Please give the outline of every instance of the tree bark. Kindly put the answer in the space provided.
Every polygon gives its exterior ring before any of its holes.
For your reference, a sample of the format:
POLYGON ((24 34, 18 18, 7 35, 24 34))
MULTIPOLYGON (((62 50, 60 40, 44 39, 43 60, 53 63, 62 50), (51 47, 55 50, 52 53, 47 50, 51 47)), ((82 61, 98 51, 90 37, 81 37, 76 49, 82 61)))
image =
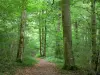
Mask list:
POLYGON ((97 36, 97 45, 98 43, 97 48, 97 53, 98 51, 97 59, 96 68, 97 72, 100 72, 100 26, 97 33, 98 38, 97 36))
POLYGON ((44 35, 45 29, 44 31, 44 26, 42 26, 42 56, 44 56, 44 46, 45 34, 44 35))
MULTIPOLYGON (((43 57, 41 56, 46 56, 46 19, 43 18, 43 16, 41 18, 43 19, 38 18, 40 19, 39 22, 40 22, 39 25, 39 32, 40 44, 40 56, 43 57), (40 26, 40 24, 41 24, 41 25, 40 26)), ((40 17, 42 15, 44 15, 44 11, 42 9, 42 14, 41 12, 40 17)))
POLYGON ((42 29, 41 25, 41 21, 40 16, 41 18, 41 13, 39 13, 39 36, 40 48, 40 56, 42 56, 42 39, 41 38, 42 34, 42 30, 41 27, 42 29))
POLYGON ((22 8, 21 21, 20 28, 20 32, 19 45, 17 55, 17 60, 16 58, 17 62, 22 62, 22 56, 24 49, 24 27, 26 23, 26 12, 25 7, 26 9, 25 5, 25 3, 26 5, 25 0, 23 0, 22 8))
POLYGON ((75 50, 77 53, 79 43, 78 38, 78 21, 76 21, 75 24, 75 39, 76 41, 75 50))
POLYGON ((74 61, 74 59, 72 51, 72 36, 71 25, 70 12, 70 0, 62 0, 62 15, 63 29, 63 33, 64 47, 64 58, 65 62, 64 63, 64 67, 65 69, 69 69, 73 66, 75 66, 74 61))
POLYGON ((92 55, 91 66, 93 71, 96 71, 97 69, 96 65, 97 61, 97 52, 98 54, 97 50, 96 46, 97 48, 96 41, 96 37, 97 39, 96 35, 96 31, 97 33, 96 28, 96 19, 95 6, 95 0, 92 0, 91 3, 91 24, 92 30, 91 28, 92 36, 91 38, 92 42, 92 55))
MULTIPOLYGON (((97 56, 97 59, 98 61, 97 61, 97 65, 96 65, 97 66, 97 72, 100 72, 100 22, 99 22, 99 25, 97 30, 97 51, 98 51, 98 56, 97 56)), ((99 21, 100 17, 98 18, 99 21)), ((98 15, 99 16, 99 15, 98 15)))
POLYGON ((40 56, 42 56, 42 45, 41 47, 42 43, 41 34, 41 26, 39 24, 39 33, 40 45, 40 56))
POLYGON ((43 56, 46 56, 46 19, 45 21, 44 32, 44 47, 43 56))

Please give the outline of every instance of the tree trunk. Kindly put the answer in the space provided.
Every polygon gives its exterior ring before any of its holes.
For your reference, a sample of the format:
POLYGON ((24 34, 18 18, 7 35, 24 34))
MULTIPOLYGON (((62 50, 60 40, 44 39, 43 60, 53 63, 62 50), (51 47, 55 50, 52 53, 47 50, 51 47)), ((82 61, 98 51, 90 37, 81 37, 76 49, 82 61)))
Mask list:
POLYGON ((99 29, 97 31, 97 53, 98 51, 97 59, 96 68, 97 72, 100 72, 100 26, 99 29))
POLYGON ((75 25, 75 39, 76 41, 75 50, 77 53, 79 43, 78 38, 78 22, 76 20, 75 25))
POLYGON ((45 29, 44 31, 44 26, 42 26, 42 56, 44 56, 44 40, 45 40, 44 36, 46 35, 44 33, 45 29))
POLYGON ((40 16, 41 18, 41 13, 39 13, 39 36, 40 48, 40 56, 42 56, 42 39, 41 38, 42 34, 42 30, 41 27, 42 29, 41 25, 41 21, 40 16))
POLYGON ((45 21, 44 32, 44 47, 43 56, 46 56, 46 19, 45 21))
MULTIPOLYGON (((46 20, 44 20, 43 16, 41 18, 43 19, 38 18, 40 19, 39 23, 40 21, 39 26, 39 32, 40 44, 40 56, 43 57, 41 56, 46 56, 46 20), (41 25, 40 26, 40 24, 41 24, 41 25), (45 25, 44 26, 44 24, 45 24, 45 25)), ((44 11, 42 9, 42 14, 41 12, 40 17, 42 15, 44 15, 44 11)))
MULTIPOLYGON (((98 56, 97 61, 98 59, 97 63, 96 67, 97 65, 97 72, 99 72, 100 74, 100 20, 99 23, 97 31, 97 44, 98 56)), ((98 16, 98 21, 100 18, 98 14, 98 16)))
POLYGON ((41 47, 42 43, 41 34, 41 26, 39 24, 39 33, 40 45, 40 56, 42 56, 42 45, 41 47))
POLYGON ((92 54, 91 67, 93 71, 96 71, 97 69, 96 65, 97 59, 97 52, 98 54, 96 47, 97 47, 96 42, 96 19, 95 6, 95 0, 92 0, 91 3, 91 24, 92 30, 91 28, 92 36, 92 54))
POLYGON ((73 67, 71 66, 75 66, 74 61, 72 50, 72 36, 71 25, 70 12, 70 0, 62 0, 62 15, 63 29, 63 33, 64 47, 64 58, 65 62, 64 63, 64 67, 65 69, 69 69, 73 67))
POLYGON ((22 62, 22 56, 24 49, 24 27, 26 23, 26 16, 25 3, 26 5, 25 1, 26 0, 24 0, 22 5, 22 9, 21 20, 20 28, 20 32, 19 45, 17 55, 17 62, 22 62))

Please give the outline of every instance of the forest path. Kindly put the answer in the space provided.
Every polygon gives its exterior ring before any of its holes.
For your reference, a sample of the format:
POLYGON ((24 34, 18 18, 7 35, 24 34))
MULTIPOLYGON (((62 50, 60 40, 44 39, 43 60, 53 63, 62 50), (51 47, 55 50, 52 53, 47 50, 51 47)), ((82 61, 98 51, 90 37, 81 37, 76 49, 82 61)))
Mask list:
POLYGON ((19 69, 15 75, 78 75, 78 74, 70 72, 62 72, 59 70, 58 69, 54 63, 51 63, 43 59, 38 59, 40 58, 36 59, 39 60, 39 63, 32 67, 26 67, 23 69, 19 69))

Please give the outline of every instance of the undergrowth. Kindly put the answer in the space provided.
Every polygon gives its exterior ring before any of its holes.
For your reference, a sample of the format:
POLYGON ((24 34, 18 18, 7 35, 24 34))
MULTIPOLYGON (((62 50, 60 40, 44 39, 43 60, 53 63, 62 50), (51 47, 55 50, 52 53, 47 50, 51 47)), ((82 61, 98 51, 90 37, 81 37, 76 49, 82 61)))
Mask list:
POLYGON ((31 66, 35 65, 38 61, 34 58, 31 56, 26 56, 23 58, 23 62, 22 63, 18 63, 21 67, 30 66, 31 66))
POLYGON ((0 62, 0 75, 14 75, 17 69, 19 68, 23 68, 29 66, 27 67, 34 66, 38 61, 36 59, 31 56, 25 56, 23 59, 22 63, 19 63, 15 61, 4 61, 3 59, 3 62, 0 62))
POLYGON ((46 57, 45 59, 50 62, 52 62, 56 64, 59 68, 62 68, 64 62, 63 59, 56 58, 52 57, 46 57))

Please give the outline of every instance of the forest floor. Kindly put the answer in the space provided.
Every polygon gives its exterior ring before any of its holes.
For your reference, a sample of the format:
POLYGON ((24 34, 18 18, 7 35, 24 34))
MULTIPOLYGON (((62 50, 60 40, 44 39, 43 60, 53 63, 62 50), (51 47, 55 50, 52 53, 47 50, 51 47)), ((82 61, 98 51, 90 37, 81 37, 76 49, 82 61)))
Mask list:
POLYGON ((72 71, 66 71, 59 69, 56 65, 56 64, 49 62, 43 59, 37 58, 39 59, 36 59, 40 61, 35 65, 31 67, 26 67, 22 69, 18 69, 15 75, 82 75, 78 73, 80 72, 72 71))

